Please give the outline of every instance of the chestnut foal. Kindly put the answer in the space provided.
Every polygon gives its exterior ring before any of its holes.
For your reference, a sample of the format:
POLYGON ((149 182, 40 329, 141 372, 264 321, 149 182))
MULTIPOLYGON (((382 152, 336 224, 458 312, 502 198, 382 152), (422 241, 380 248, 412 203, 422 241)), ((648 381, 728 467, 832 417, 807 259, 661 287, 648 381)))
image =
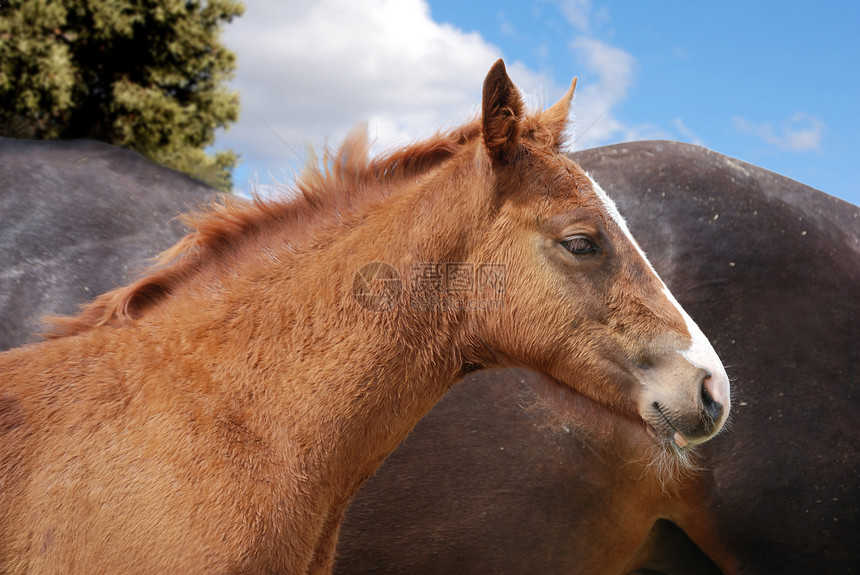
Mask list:
POLYGON ((525 112, 519 94, 499 60, 485 78, 481 119, 375 159, 367 159, 367 138, 352 134, 322 171, 311 165, 296 184, 301 195, 293 201, 226 202, 187 219, 194 231, 165 254, 162 263, 137 282, 99 297, 77 317, 58 321, 53 339, 0 354, 0 573, 115 572, 328 573, 331 569, 339 525, 348 500, 429 409, 466 373, 481 368, 519 365, 540 371, 568 392, 646 426, 667 451, 677 453, 718 433, 729 411, 728 380, 715 351, 646 261, 611 200, 561 150, 574 84, 560 103, 532 115, 525 112))

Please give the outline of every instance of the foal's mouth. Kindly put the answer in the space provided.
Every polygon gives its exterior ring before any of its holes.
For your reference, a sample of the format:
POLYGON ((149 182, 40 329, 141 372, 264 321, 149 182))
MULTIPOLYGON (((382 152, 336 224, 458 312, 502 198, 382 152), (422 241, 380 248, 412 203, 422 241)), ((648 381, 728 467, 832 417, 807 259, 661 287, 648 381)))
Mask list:
POLYGON ((675 448, 686 449, 692 447, 692 443, 686 438, 684 433, 680 430, 678 425, 672 421, 664 408, 659 402, 656 401, 651 404, 656 417, 649 421, 644 419, 649 434, 659 443, 666 443, 671 442, 675 448))

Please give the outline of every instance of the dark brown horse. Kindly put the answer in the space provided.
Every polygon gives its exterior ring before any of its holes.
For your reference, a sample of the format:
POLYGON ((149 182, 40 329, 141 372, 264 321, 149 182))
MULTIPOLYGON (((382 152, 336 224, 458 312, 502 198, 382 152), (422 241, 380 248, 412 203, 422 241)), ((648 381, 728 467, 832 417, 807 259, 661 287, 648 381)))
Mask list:
POLYGON ((851 573, 860 570, 860 387, 860 209, 766 170, 687 144, 646 141, 579 152, 572 156, 616 198, 638 240, 672 291, 711 337, 734 382, 735 411, 730 432, 701 447, 698 472, 673 485, 661 484, 641 454, 647 439, 641 428, 620 419, 606 435, 584 434, 540 409, 522 409, 550 390, 539 375, 523 370, 473 374, 441 402, 357 495, 347 514, 339 548, 338 573, 461 573, 624 574, 638 569, 668 574, 711 573, 851 573))
POLYGON ((43 329, 42 315, 74 314, 80 304, 131 279, 142 270, 147 258, 153 257, 177 241, 186 231, 174 216, 198 206, 207 199, 215 197, 216 191, 178 172, 154 164, 136 153, 93 141, 26 141, 0 138, 0 319, 0 350, 36 340, 35 334, 43 329))
MULTIPOLYGON (((857 208, 767 171, 694 146, 665 142, 640 142, 575 153, 573 157, 614 195, 656 268, 709 334, 730 366, 739 398, 733 432, 701 448, 704 472, 679 494, 667 495, 642 468, 641 455, 627 456, 610 442, 587 437, 536 410, 523 410, 543 384, 532 372, 502 371, 471 375, 439 403, 354 500, 341 535, 339 572, 438 573, 621 573, 641 567, 664 573, 717 573, 720 569, 681 527, 697 512, 716 526, 697 539, 706 551, 716 540, 724 551, 710 553, 726 573, 808 573, 823 569, 850 574, 860 562, 857 486, 858 437, 852 413, 857 409, 858 338, 857 261, 857 246, 857 208), (720 456, 722 442, 734 451, 720 456)), ((60 143, 0 141, 0 235, 16 224, 28 242, 51 242, 53 227, 41 222, 60 220, 66 244, 77 246, 76 258, 55 258, 51 269, 59 279, 49 301, 19 300, 19 307, 1 309, 0 336, 8 347, 26 342, 23 330, 8 331, 10 312, 35 327, 43 313, 67 313, 90 296, 71 277, 111 288, 124 277, 123 267, 82 266, 77 260, 143 266, 142 256, 172 244, 181 233, 162 226, 128 252, 124 238, 138 235, 137 223, 152 213, 154 222, 166 222, 185 203, 184 194, 170 191, 186 180, 127 151, 87 142, 60 143), (4 208, 31 196, 39 199, 33 210, 8 211, 4 208)), ((8 301, 14 290, 38 294, 41 279, 19 255, 28 243, 0 243, 0 262, 18 262, 20 283, 0 282, 0 300, 8 301)), ((630 444, 632 435, 619 434, 614 443, 630 444)), ((64 248, 62 243, 46 248, 49 254, 64 248)))
MULTIPOLYGON (((542 381, 532 372, 502 371, 471 375, 438 404, 354 500, 341 534, 339 571, 397 573, 621 573, 639 568, 665 573, 717 573, 716 559, 726 573, 808 573, 822 570, 851 573, 860 562, 857 486, 858 437, 853 415, 857 408, 858 339, 857 260, 842 256, 857 253, 857 208, 767 171, 694 146, 665 142, 641 142, 579 152, 572 156, 614 195, 656 268, 709 334, 729 364, 739 398, 733 432, 701 448, 704 473, 679 494, 668 496, 642 468, 641 456, 616 451, 612 443, 584 436, 535 410, 523 410, 542 381), (682 528, 696 511, 716 525, 695 543, 682 528), (705 550, 715 541, 723 548, 722 555, 705 550), (734 451, 720 456, 722 442, 734 451)), ((177 241, 180 232, 161 226, 134 251, 125 252, 123 239, 139 233, 135 223, 153 212, 156 222, 166 222, 185 200, 183 194, 170 195, 178 175, 122 150, 85 142, 61 143, 0 141, 0 199, 5 207, 38 196, 38 210, 0 211, 0 235, 14 223, 34 241, 50 241, 52 228, 42 228, 42 221, 60 220, 68 244, 78 246, 77 258, 55 260, 53 269, 60 281, 81 276, 110 288, 121 281, 123 270, 78 263, 121 260, 134 268, 143 265, 142 256, 177 241), (151 206, 149 197, 164 197, 166 201, 151 206), (118 220, 107 216, 114 211, 129 215, 118 220), (123 196, 125 189, 152 191, 123 196), (89 242, 93 229, 103 235, 89 242)), ((35 327, 43 313, 67 313, 73 309, 62 296, 61 302, 22 300, 13 313, 35 327)), ((38 292, 40 277, 17 258, 26 244, 0 244, 0 262, 19 261, 22 271, 16 290, 38 292)), ((9 307, 3 308, 0 332, 9 346, 26 342, 21 330, 7 333, 9 307)), ((73 282, 54 291, 81 303, 90 296, 73 282)), ((12 284, 0 281, 0 300, 11 297, 12 284)), ((616 443, 630 443, 631 437, 619 433, 616 443)))
POLYGON ((530 115, 499 60, 484 81, 481 119, 378 158, 367 159, 367 137, 354 133, 322 171, 311 165, 299 181, 295 201, 223 202, 185 220, 194 229, 136 282, 99 296, 76 317, 56 321, 51 340, 0 353, 0 570, 10 573, 117 572, 329 573, 343 512, 355 491, 450 387, 476 369, 518 365, 538 370, 559 395, 590 411, 589 427, 599 433, 618 417, 647 434, 642 456, 684 467, 691 448, 718 434, 729 411, 728 378, 712 346, 649 265, 610 198, 561 151, 574 85, 556 106, 530 115))

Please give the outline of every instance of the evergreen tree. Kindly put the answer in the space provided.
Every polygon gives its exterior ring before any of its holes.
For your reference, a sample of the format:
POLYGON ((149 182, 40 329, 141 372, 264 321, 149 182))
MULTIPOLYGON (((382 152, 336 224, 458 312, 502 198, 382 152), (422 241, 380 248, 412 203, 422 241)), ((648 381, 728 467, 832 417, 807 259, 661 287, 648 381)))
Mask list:
POLYGON ((19 138, 48 139, 91 138, 133 149, 157 162, 189 174, 228 191, 231 186, 231 171, 238 159, 231 149, 210 154, 205 151, 214 141, 215 131, 237 120, 239 108, 238 95, 223 86, 235 70, 235 55, 218 42, 221 25, 240 15, 245 7, 237 0, 0 0, 0 135, 19 138))

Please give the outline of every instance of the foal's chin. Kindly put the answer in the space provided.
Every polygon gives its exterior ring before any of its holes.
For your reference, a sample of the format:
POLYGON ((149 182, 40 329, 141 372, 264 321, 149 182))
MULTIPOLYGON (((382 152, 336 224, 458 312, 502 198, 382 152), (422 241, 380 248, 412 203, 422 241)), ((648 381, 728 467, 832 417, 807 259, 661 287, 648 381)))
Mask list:
POLYGON ((706 436, 696 438, 691 441, 678 443, 678 430, 666 423, 655 423, 649 413, 641 416, 640 428, 644 431, 639 442, 642 456, 638 459, 639 463, 646 465, 647 469, 659 482, 664 491, 673 486, 682 485, 686 479, 702 471, 699 446, 712 439, 731 425, 730 415, 714 423, 710 433, 706 436))

